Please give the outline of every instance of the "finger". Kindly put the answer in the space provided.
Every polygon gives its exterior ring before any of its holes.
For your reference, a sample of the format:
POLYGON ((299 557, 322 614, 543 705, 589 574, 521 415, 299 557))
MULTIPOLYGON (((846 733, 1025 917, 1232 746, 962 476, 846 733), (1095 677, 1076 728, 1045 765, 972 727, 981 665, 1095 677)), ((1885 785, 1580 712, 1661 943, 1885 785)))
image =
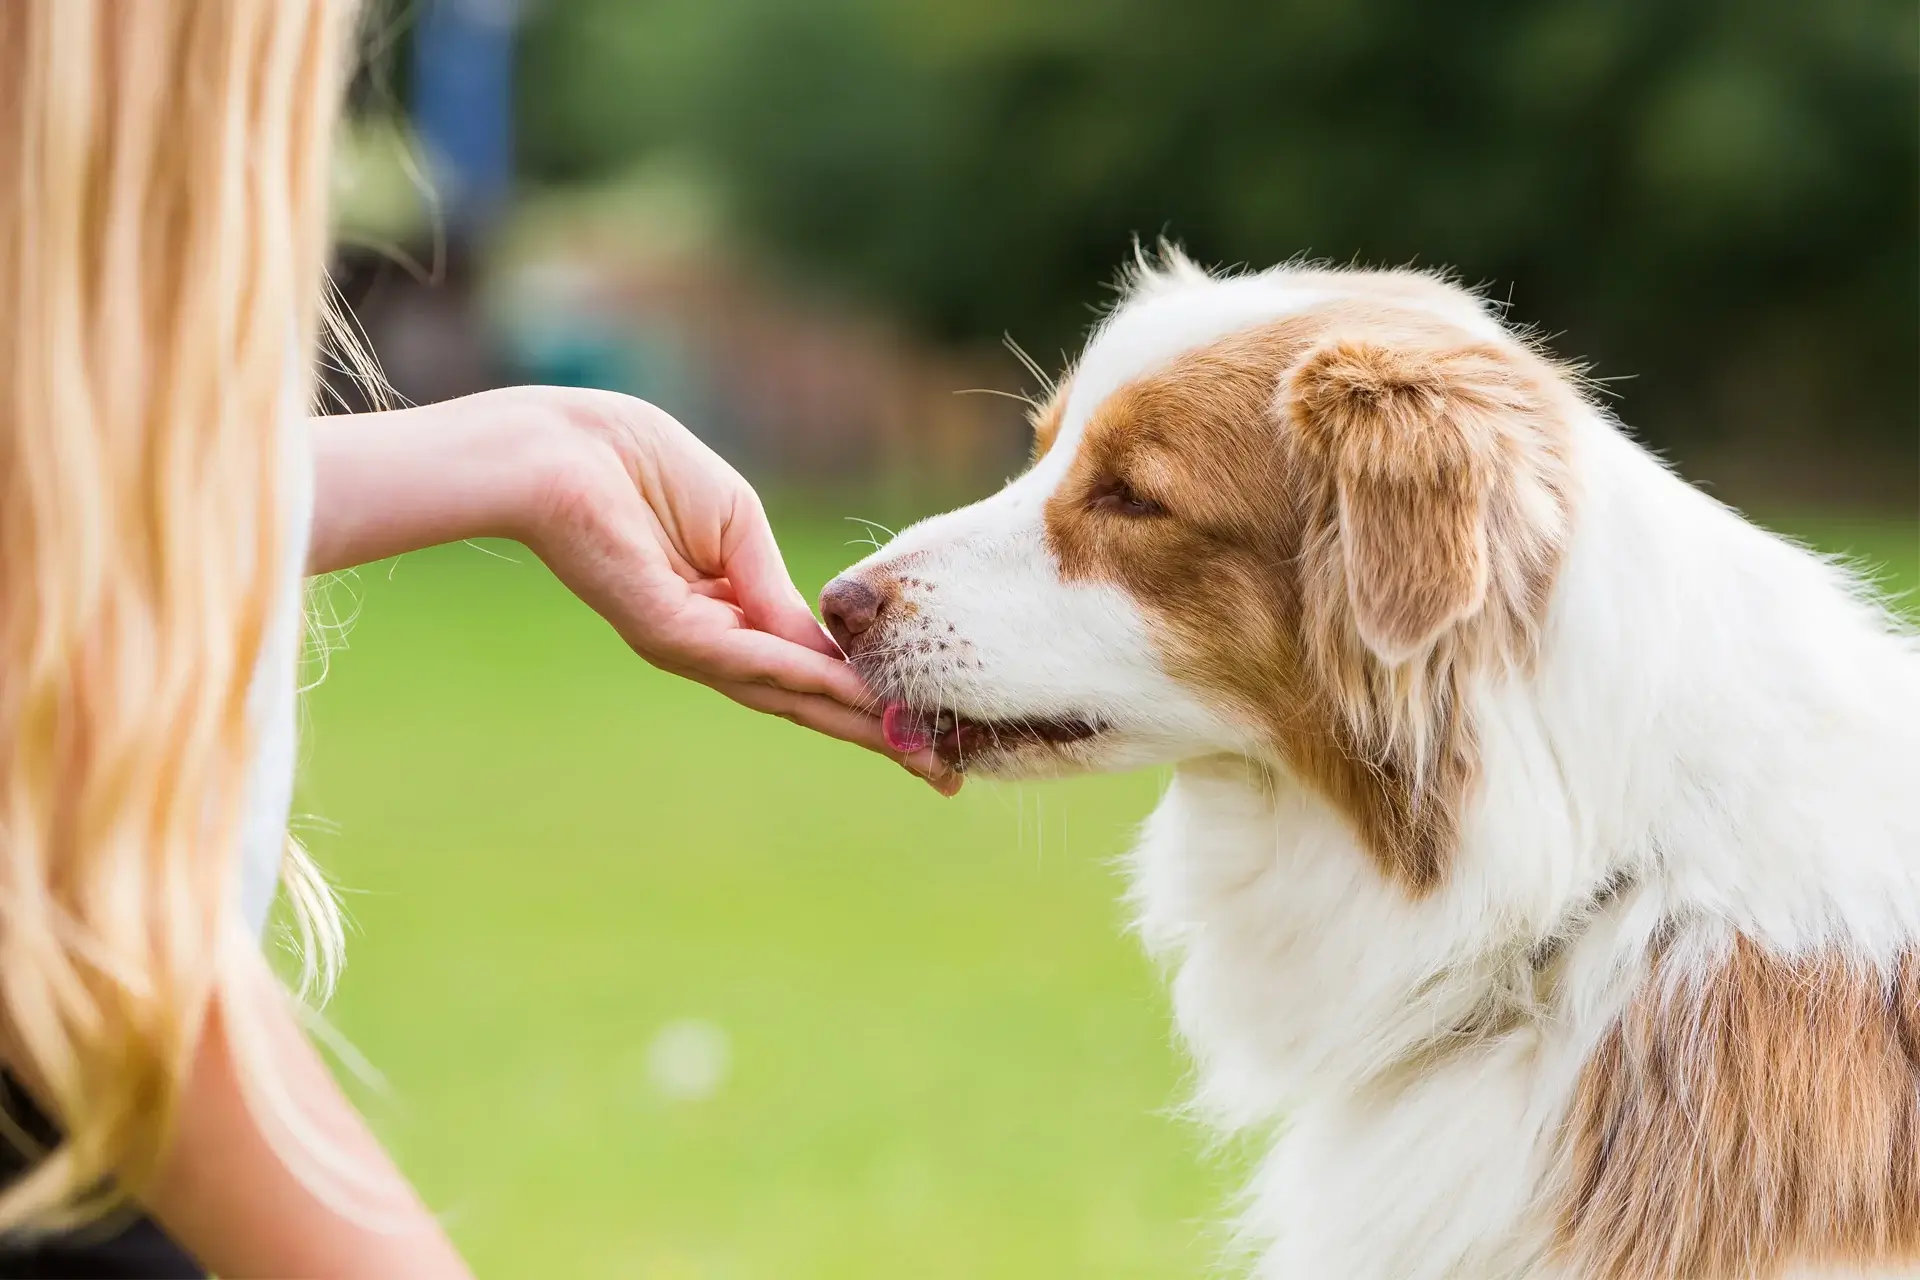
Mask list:
POLYGON ((756 684, 715 685, 719 691, 745 706, 778 716, 831 737, 865 748, 894 761, 936 787, 943 795, 952 796, 959 790, 964 778, 929 749, 904 755, 887 746, 879 718, 857 712, 832 699, 756 684))
POLYGON ((720 691, 749 707, 774 714, 821 733, 865 748, 900 764, 904 769, 934 786, 944 796, 957 794, 965 778, 929 749, 903 755, 887 746, 878 718, 859 714, 832 700, 816 695, 805 695, 759 685, 723 686, 720 691))
POLYGON ((724 578, 713 579, 696 578, 687 582, 687 589, 694 594, 734 604, 738 603, 734 590, 730 581, 724 578))
POLYGON ((797 722, 828 736, 857 745, 898 760, 902 757, 887 746, 880 720, 876 717, 856 711, 830 698, 815 694, 797 693, 781 688, 751 683, 716 685, 717 689, 745 706, 797 722))
MULTIPOLYGON (((674 638, 683 668, 706 672, 708 682, 756 683, 775 686, 796 693, 821 695, 866 713, 877 708, 877 699, 855 670, 844 661, 757 630, 704 628, 697 634, 674 638)), ((721 607, 714 602, 703 601, 702 613, 721 607)))
POLYGON ((839 658, 841 652, 816 619, 793 582, 761 505, 750 491, 738 500, 722 541, 723 571, 753 627, 831 657, 839 658))

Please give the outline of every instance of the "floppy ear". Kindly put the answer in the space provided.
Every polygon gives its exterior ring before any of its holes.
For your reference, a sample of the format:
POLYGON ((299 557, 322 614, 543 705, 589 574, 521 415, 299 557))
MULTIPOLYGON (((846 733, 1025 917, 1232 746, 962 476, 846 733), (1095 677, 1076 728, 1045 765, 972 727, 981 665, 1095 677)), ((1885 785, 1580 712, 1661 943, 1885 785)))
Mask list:
POLYGON ((1510 369, 1498 351, 1481 345, 1449 348, 1398 347, 1351 339, 1332 341, 1309 352, 1291 374, 1284 389, 1300 447, 1323 468, 1333 484, 1342 568, 1356 631, 1369 649, 1388 665, 1399 665, 1425 652, 1447 629, 1479 612, 1486 599, 1490 574, 1487 515, 1498 438, 1493 416, 1515 393, 1510 369))

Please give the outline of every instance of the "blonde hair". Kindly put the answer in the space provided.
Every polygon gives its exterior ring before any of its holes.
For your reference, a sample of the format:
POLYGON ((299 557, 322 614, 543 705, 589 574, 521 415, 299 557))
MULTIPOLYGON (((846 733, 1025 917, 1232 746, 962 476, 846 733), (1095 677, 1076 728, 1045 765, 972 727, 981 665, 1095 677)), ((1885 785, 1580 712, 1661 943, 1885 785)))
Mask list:
MULTIPOLYGON (((279 421, 290 367, 309 394, 324 269, 328 164, 354 13, 344 0, 7 0, 0 4, 0 1038, 7 1062, 34 1085, 61 1124, 63 1139, 0 1197, 0 1229, 62 1227, 97 1218, 149 1184, 165 1153, 179 1096, 213 1001, 219 1000, 247 1077, 269 1070, 238 985, 254 940, 240 918, 235 882, 244 787, 255 740, 248 689, 287 572, 279 421)), ((301 934, 324 945, 339 936, 330 899, 295 846, 285 869, 301 934)), ((267 1079, 249 1097, 284 1098, 267 1079)))

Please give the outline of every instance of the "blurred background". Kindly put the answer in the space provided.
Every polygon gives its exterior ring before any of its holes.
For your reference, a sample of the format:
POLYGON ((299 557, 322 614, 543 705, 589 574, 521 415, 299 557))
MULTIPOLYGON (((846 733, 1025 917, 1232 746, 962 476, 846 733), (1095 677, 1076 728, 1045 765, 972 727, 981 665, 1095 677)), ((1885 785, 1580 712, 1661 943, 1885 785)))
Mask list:
MULTIPOLYGON (((1134 238, 1172 237, 1205 263, 1267 265, 1294 257, 1455 268, 1604 379, 1622 420, 1692 479, 1774 526, 1864 561, 1896 592, 1920 572, 1920 11, 1907 0, 462 0, 376 2, 337 164, 338 280, 397 390, 423 402, 519 380, 613 386, 669 408, 762 487, 801 585, 810 592, 887 528, 990 490, 1022 465, 1022 406, 1000 394, 1034 389, 1009 341, 1054 370, 1079 346, 1134 238)), ((1186 1125, 1161 984, 1127 937, 1113 864, 1160 785, 1152 776, 1016 788, 976 785, 947 805, 891 769, 647 670, 517 547, 457 546, 367 569, 327 586, 321 602, 339 652, 308 702, 306 837, 344 886, 359 929, 334 1020, 387 1081, 368 1106, 482 1273, 685 1277, 1206 1276, 1227 1256, 1219 1224, 1245 1162, 1186 1125)))

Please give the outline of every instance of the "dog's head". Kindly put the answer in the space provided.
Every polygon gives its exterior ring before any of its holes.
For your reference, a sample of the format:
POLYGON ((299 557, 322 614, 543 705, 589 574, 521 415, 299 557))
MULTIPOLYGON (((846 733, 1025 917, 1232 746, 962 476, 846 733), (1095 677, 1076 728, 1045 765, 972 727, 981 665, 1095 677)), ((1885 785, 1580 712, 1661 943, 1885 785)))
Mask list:
POLYGON ((1384 867, 1419 889, 1441 873, 1477 763, 1467 684, 1480 671, 1524 671, 1533 653, 1571 517, 1570 425, 1583 409, 1572 379, 1506 330, 1473 295, 1427 274, 1286 268, 1223 280, 1176 259, 1138 272, 1127 295, 1035 416, 1034 465, 992 498, 918 524, 828 585, 821 606, 835 637, 884 700, 894 746, 927 744, 966 769, 1009 777, 1132 767, 1226 753, 1257 759, 1317 789, 1347 814, 1384 867))

